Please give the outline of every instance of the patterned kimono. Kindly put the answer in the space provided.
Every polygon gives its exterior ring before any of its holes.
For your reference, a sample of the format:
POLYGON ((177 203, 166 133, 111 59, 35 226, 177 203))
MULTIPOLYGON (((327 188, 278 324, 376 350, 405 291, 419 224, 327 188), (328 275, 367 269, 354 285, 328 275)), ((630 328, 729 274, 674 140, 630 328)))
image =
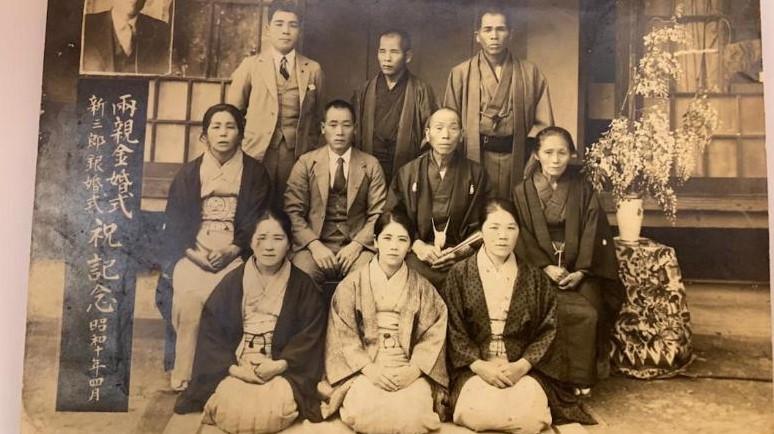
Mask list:
POLYGON ((325 325, 327 313, 321 292, 308 275, 287 262, 272 280, 260 275, 252 258, 226 276, 211 295, 203 309, 191 384, 178 398, 174 412, 180 414, 204 411, 203 423, 215 425, 228 432, 276 432, 286 427, 298 418, 320 421, 320 408, 316 387, 322 375, 325 325), (259 385, 250 382, 253 366, 270 357, 274 360, 286 360, 288 367, 286 371, 265 384, 259 385))
POLYGON ((430 283, 405 265, 388 280, 375 257, 371 263, 346 277, 339 285, 333 297, 326 344, 326 376, 333 388, 329 402, 323 405, 323 416, 329 416, 339 409, 342 421, 356 431, 367 434, 386 433, 422 433, 440 429, 441 404, 448 384, 444 346, 447 323, 446 306, 430 283), (389 367, 416 366, 423 374, 405 389, 388 393, 371 382, 360 370, 371 363, 389 367))
POLYGON ((202 201, 201 224, 198 230, 194 246, 187 249, 186 254, 175 265, 172 277, 173 284, 172 323, 176 333, 176 362, 171 374, 173 384, 189 381, 192 367, 201 310, 208 296, 223 277, 242 263, 242 259, 238 257, 220 271, 214 273, 203 269, 198 263, 208 263, 207 256, 210 252, 229 246, 234 241, 235 219, 243 168, 243 153, 239 149, 231 159, 221 165, 209 151, 204 153, 199 173, 201 184, 200 196, 202 201))
POLYGON ((518 213, 517 219, 521 229, 517 253, 522 258, 541 269, 548 265, 560 265, 571 272, 583 270, 586 276, 574 291, 558 291, 558 330, 555 356, 551 362, 558 377, 564 381, 581 386, 592 386, 597 380, 597 359, 599 354, 601 366, 606 367, 610 331, 622 298, 620 287, 617 283, 617 265, 612 236, 606 217, 593 190, 576 168, 569 167, 559 179, 554 190, 537 165, 524 182, 515 188, 514 197, 518 213))
POLYGON ((457 264, 452 268, 446 281, 444 290, 449 311, 449 325, 447 338, 450 379, 451 403, 454 409, 454 420, 478 430, 489 429, 539 431, 547 424, 574 421, 585 423, 595 423, 594 419, 583 411, 573 399, 572 391, 565 388, 545 366, 544 361, 551 358, 551 350, 556 334, 556 293, 548 278, 542 271, 522 262, 514 276, 509 278, 506 266, 495 272, 482 270, 493 265, 482 257, 480 251, 476 254, 457 264), (513 362, 525 358, 533 366, 528 375, 511 388, 494 390, 471 371, 470 365, 477 360, 496 360, 513 362), (551 417, 546 416, 544 395, 547 399, 551 417), (501 289, 510 283, 510 296, 501 289), (480 403, 498 403, 493 406, 480 403), (538 383, 542 392, 534 386, 538 383), (494 273, 502 275, 493 277, 494 273))

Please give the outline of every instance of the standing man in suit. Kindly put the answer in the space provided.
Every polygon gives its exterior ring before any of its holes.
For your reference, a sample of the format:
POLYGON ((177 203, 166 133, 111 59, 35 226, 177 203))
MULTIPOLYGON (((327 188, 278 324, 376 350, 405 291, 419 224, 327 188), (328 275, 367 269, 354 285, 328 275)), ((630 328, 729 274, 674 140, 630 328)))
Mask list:
POLYGON ((292 221, 294 252, 293 263, 319 283, 340 278, 370 261, 374 251, 374 224, 382 212, 386 198, 386 186, 382 170, 376 158, 352 147, 355 127, 355 112, 350 104, 341 100, 334 100, 326 105, 321 129, 326 145, 301 156, 292 169, 285 192, 285 209, 292 221))
POLYGON ((243 149, 248 155, 263 162, 268 171, 274 186, 274 204, 281 206, 283 191, 294 161, 304 153, 316 147, 319 131, 317 126, 321 116, 322 71, 319 64, 296 51, 302 24, 302 16, 295 3, 285 0, 274 0, 268 8, 269 23, 265 32, 268 36, 270 45, 259 54, 246 58, 234 72, 226 100, 246 112, 247 121, 243 149))
POLYGON ((553 124, 553 116, 547 81, 539 69, 532 63, 515 58, 508 49, 511 37, 512 23, 506 10, 498 7, 489 7, 481 10, 478 19, 479 29, 473 32, 481 48, 480 53, 451 69, 443 105, 460 113, 465 134, 466 157, 476 162, 481 162, 492 184, 494 197, 511 200, 512 185, 521 182, 528 151, 527 140, 542 129, 553 124))
POLYGON ((411 38, 405 31, 394 29, 380 33, 377 57, 379 62, 380 72, 374 77, 366 82, 355 94, 353 101, 360 120, 358 124, 361 149, 377 158, 383 168, 387 182, 391 181, 393 175, 399 168, 419 155, 425 123, 437 107, 432 88, 428 84, 411 73, 407 67, 413 56, 411 38))
POLYGON ((170 26, 165 22, 140 13, 145 4, 145 0, 112 0, 112 7, 108 11, 86 15, 84 21, 83 47, 81 63, 81 71, 85 73, 94 72, 141 74, 167 74, 170 68, 170 26))

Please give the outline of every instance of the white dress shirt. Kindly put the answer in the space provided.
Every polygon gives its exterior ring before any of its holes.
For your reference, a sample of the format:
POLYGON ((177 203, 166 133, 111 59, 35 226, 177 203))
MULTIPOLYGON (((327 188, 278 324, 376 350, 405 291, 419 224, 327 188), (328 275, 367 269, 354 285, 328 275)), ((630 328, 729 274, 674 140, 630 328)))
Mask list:
POLYGON ((125 16, 118 16, 115 11, 115 9, 111 9, 111 14, 115 33, 125 54, 130 55, 134 51, 133 42, 133 36, 136 31, 137 21, 138 15, 132 18, 127 20, 125 16))
POLYGON ((287 70, 289 74, 293 74, 295 66, 296 53, 295 48, 285 55, 281 53, 272 47, 271 51, 273 56, 274 61, 275 71, 278 75, 280 73, 281 60, 284 56, 287 60, 287 70))

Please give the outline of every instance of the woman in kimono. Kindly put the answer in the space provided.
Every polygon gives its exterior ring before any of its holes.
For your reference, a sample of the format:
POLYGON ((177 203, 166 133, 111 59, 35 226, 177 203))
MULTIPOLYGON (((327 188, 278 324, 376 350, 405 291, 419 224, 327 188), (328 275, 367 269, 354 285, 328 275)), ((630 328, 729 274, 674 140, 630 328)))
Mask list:
POLYGON ((532 154, 532 161, 525 172, 525 180, 514 189, 514 197, 518 213, 517 217, 522 231, 517 250, 519 257, 544 271, 558 290, 558 330, 553 369, 561 380, 575 385, 579 394, 588 394, 597 377, 598 358, 603 369, 607 369, 607 344, 615 314, 620 306, 621 295, 617 283, 617 262, 610 227, 596 194, 577 168, 569 165, 576 152, 571 136, 566 130, 558 127, 547 127, 536 136, 536 148, 532 154))
POLYGON ((342 421, 356 432, 368 434, 393 433, 426 433, 440 428, 441 403, 446 395, 447 377, 444 346, 447 323, 446 307, 433 286, 416 271, 408 268, 404 260, 410 248, 414 231, 410 220, 402 214, 386 212, 375 223, 377 256, 366 266, 346 277, 338 286, 332 300, 326 343, 326 385, 321 387, 330 398, 323 406, 323 416, 327 417, 338 410, 342 421))
MULTIPOLYGON (((203 155, 184 165, 173 179, 168 196, 164 245, 163 272, 157 292, 157 303, 165 319, 169 321, 175 333, 168 333, 168 337, 176 335, 174 348, 175 360, 170 377, 171 387, 177 391, 185 389, 190 379, 201 310, 208 296, 225 275, 239 266, 250 253, 250 238, 255 228, 256 220, 269 202, 270 183, 267 171, 261 163, 243 154, 240 145, 244 132, 245 118, 235 106, 218 104, 209 108, 203 116, 201 140, 207 147, 203 155)), ((167 367, 171 364, 170 356, 166 356, 167 367)))
POLYGON ((482 210, 483 246, 472 256, 452 268, 445 283, 449 320, 447 340, 454 423, 479 431, 538 433, 551 425, 553 420, 595 423, 567 394, 562 385, 543 370, 542 363, 548 356, 556 334, 556 293, 548 277, 540 270, 517 260, 513 252, 519 233, 513 203, 492 198, 482 210))
POLYGON ((253 256, 226 276, 208 299, 203 309, 191 384, 178 398, 174 412, 181 414, 204 411, 202 425, 211 425, 227 433, 271 433, 281 431, 298 419, 320 420, 320 403, 315 389, 322 376, 324 339, 327 311, 321 292, 311 278, 291 264, 287 257, 291 244, 291 222, 283 211, 268 211, 259 219, 252 241, 253 256))

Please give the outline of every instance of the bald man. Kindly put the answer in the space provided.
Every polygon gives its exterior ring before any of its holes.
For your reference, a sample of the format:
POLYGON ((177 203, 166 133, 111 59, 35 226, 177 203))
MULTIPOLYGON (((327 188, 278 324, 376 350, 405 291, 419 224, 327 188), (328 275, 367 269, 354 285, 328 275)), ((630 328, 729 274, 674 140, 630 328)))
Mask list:
POLYGON ((458 149, 463 136, 463 131, 458 113, 448 108, 443 108, 434 112, 429 119, 424 133, 429 149, 399 169, 392 182, 388 195, 386 209, 405 213, 413 222, 417 229, 411 251, 406 259, 408 265, 430 280, 440 292, 447 271, 455 263, 473 253, 472 249, 465 249, 454 256, 448 252, 480 228, 479 213, 491 193, 486 173, 479 164, 468 159, 458 149))

